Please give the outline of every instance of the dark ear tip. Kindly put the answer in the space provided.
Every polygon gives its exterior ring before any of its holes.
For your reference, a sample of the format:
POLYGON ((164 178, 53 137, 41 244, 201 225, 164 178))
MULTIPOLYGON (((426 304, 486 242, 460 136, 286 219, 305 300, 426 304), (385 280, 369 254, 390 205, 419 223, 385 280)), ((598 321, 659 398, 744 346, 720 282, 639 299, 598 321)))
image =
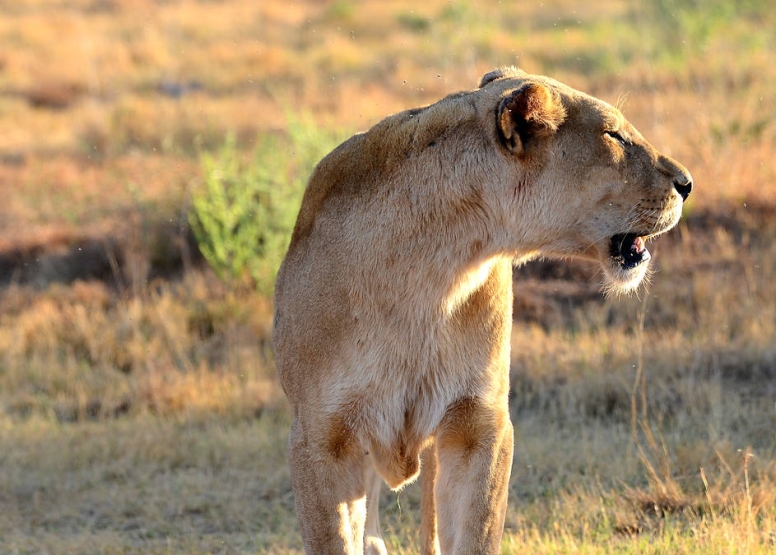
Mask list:
POLYGON ((499 79, 507 77, 510 78, 525 78, 528 74, 522 70, 514 66, 505 67, 496 69, 485 74, 480 80, 479 89, 499 79))
POLYGON ((497 69, 492 71, 485 74, 481 79, 479 86, 481 88, 490 83, 504 76, 504 72, 500 69, 497 69))

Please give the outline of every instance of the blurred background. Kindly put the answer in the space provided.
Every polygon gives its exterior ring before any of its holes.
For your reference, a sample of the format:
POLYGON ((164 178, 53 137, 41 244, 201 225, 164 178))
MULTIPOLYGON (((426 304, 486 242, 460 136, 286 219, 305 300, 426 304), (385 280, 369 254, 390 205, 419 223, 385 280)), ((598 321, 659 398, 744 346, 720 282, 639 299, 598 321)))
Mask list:
MULTIPOLYGON (((541 261, 516 269, 512 369, 512 409, 517 445, 503 548, 504 553, 767 553, 776 545, 776 69, 776 12, 767 0, 631 0, 516 2, 335 0, 0 0, 0 551, 11 553, 301 553, 285 454, 289 412, 276 378, 270 345, 272 285, 310 170, 338 142, 394 113, 476 85, 483 73, 506 64, 545 74, 617 105, 654 146, 690 168, 696 183, 679 227, 653 243, 652 282, 630 298, 604 299, 597 270, 584 263, 541 261)), ((417 553, 419 492, 415 486, 382 499, 386 540, 394 553, 417 553)))

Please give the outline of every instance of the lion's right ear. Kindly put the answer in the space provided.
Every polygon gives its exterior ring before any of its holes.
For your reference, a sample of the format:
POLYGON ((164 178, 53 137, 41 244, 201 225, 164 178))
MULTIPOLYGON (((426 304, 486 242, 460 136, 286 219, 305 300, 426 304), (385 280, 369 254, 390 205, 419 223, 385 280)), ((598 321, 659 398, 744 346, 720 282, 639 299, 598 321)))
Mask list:
POLYGON ((509 150, 516 154, 524 154, 532 140, 548 136, 556 132, 566 116, 566 112, 559 95, 544 85, 537 83, 527 83, 519 88, 507 93, 500 101, 497 114, 497 126, 501 141, 509 150))

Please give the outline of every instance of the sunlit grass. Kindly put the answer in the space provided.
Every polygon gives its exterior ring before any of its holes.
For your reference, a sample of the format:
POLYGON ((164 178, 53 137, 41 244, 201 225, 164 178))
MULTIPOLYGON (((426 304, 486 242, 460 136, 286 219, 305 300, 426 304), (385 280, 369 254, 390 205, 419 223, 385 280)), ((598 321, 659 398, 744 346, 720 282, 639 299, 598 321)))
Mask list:
POLYGON ((193 274, 185 283, 174 287, 163 286, 143 296, 116 300, 100 285, 77 284, 71 290, 53 286, 46 295, 31 295, 29 291, 4 293, 5 314, 0 317, 0 349, 3 353, 0 386, 5 410, 12 415, 43 415, 63 421, 98 420, 126 415, 196 413, 250 416, 277 405, 278 389, 267 342, 269 319, 267 302, 260 298, 237 298, 226 292, 217 295, 212 284, 193 274))

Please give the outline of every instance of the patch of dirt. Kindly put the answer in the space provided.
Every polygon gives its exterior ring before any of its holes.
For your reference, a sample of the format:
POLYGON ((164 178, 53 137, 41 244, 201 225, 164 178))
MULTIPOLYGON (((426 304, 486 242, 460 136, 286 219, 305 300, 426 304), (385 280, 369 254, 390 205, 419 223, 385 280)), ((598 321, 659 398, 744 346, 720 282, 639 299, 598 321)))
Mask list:
POLYGON ((515 321, 540 324, 547 329, 569 324, 574 310, 584 304, 591 302, 602 302, 604 298, 600 288, 600 281, 597 277, 598 269, 591 263, 572 260, 537 260, 515 269, 513 273, 513 313, 515 321))
POLYGON ((131 286, 139 280, 170 279, 178 277, 186 268, 202 265, 203 261, 192 232, 188 227, 168 223, 159 224, 143 236, 139 238, 130 233, 116 233, 103 236, 95 235, 60 234, 53 240, 30 242, 7 247, 0 251, 0 287, 6 287, 11 284, 30 285, 42 288, 54 283, 70 283, 80 280, 100 280, 120 289, 131 286))

